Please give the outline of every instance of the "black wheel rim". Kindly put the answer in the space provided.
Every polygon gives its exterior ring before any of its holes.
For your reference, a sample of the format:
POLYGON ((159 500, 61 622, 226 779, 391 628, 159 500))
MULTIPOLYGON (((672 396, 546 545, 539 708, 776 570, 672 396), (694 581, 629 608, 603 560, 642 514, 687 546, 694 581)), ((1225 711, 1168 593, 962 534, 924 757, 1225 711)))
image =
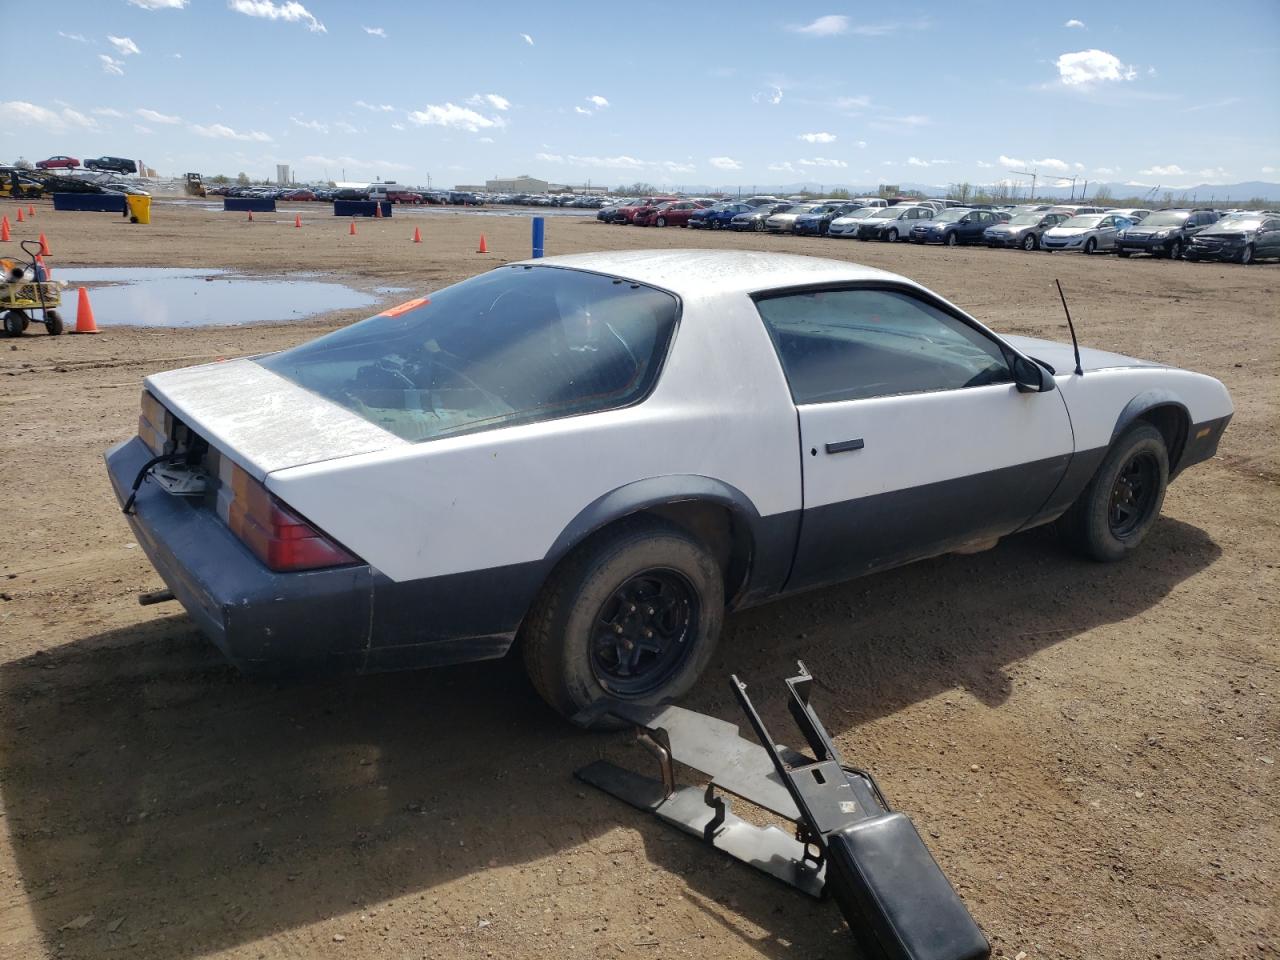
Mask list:
POLYGON ((636 698, 652 693, 666 683, 679 668, 691 650, 699 614, 698 595, 688 579, 677 571, 663 568, 644 571, 633 576, 620 585, 602 606, 593 624, 590 655, 593 672, 600 684, 618 698, 636 698))
POLYGON ((1117 539, 1124 540, 1130 538, 1142 529, 1151 516, 1158 492, 1159 482, 1159 469, 1155 457, 1148 453, 1139 453, 1132 457, 1124 464, 1116 478, 1111 494, 1108 517, 1110 531, 1117 539))

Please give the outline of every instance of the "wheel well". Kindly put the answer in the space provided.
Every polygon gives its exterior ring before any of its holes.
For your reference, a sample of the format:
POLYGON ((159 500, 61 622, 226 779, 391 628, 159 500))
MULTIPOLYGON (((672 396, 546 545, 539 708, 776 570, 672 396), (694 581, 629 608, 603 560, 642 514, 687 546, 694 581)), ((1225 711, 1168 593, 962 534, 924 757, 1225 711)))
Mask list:
POLYGON ((1185 445, 1189 427, 1188 416, 1184 410, 1172 403, 1147 409, 1135 419, 1150 423, 1158 429, 1163 436, 1168 454, 1171 475, 1175 473, 1185 445))

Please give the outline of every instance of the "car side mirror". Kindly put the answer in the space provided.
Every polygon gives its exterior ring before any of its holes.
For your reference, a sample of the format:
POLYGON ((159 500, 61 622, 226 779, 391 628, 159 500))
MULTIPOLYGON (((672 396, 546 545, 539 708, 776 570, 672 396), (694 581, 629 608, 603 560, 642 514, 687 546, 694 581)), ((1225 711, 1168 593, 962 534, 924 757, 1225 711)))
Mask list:
POLYGON ((1012 369, 1015 383, 1019 392, 1027 393, 1034 392, 1049 392, 1056 389, 1056 382, 1051 374, 1043 367, 1031 360, 1020 355, 1016 355, 1013 360, 1012 369))

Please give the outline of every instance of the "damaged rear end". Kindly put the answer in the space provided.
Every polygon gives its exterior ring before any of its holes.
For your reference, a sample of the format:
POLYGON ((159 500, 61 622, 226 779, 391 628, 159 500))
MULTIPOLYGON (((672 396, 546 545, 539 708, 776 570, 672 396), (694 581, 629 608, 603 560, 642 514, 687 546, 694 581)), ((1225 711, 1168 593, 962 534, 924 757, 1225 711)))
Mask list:
POLYGON ((196 623, 237 667, 249 673, 270 670, 362 670, 369 647, 377 573, 363 560, 267 489, 272 471, 402 445, 403 440, 245 359, 168 372, 146 379, 137 436, 110 449, 106 455, 109 477, 137 540, 170 591, 196 623))

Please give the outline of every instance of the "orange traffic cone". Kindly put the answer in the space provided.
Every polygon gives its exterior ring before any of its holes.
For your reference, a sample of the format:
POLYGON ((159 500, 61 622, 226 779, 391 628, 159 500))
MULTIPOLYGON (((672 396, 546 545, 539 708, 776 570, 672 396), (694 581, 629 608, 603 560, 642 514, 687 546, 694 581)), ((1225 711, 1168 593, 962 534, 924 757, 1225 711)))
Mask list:
MULTIPOLYGON (((415 227, 413 238, 413 243, 422 243, 422 239, 419 228, 415 227)), ((7 237, 7 227, 6 229, 6 239, 7 237)))
POLYGON ((44 262, 42 254, 36 254, 35 261, 39 268, 37 279, 40 279, 39 273, 42 272, 44 281, 48 281, 53 280, 51 268, 48 268, 44 262))
POLYGON ((27 213, 28 217, 35 217, 35 210, 33 205, 29 204, 27 209, 27 213))
POLYGON ((253 222, 254 219, 252 210, 248 210, 248 222, 253 222))
POLYGON ((9 221, 6 214, 1 221, 0 219, 0 242, 9 242, 11 239, 11 230, 9 221))
POLYGON ((479 246, 477 252, 483 254, 488 252, 485 236, 482 233, 480 237, 479 246))
POLYGON ((81 286, 78 290, 78 301, 75 334, 96 334, 100 332, 96 325, 92 308, 89 299, 87 290, 81 286))
POLYGON ((349 227, 349 235, 356 236, 357 232, 356 225, 354 220, 351 220, 349 227))
POLYGON ((17 213, 17 219, 16 217, 18 223, 24 222, 24 216, 21 207, 19 207, 17 213))
POLYGON ((300 228, 301 224, 300 215, 295 215, 295 222, 294 224, 295 228, 300 228))
POLYGON ((50 250, 45 236, 42 232, 39 236, 40 254, 43 256, 51 256, 50 250))
POLYGON ((383 218, 382 205, 380 201, 375 201, 375 205, 374 218, 383 218))

